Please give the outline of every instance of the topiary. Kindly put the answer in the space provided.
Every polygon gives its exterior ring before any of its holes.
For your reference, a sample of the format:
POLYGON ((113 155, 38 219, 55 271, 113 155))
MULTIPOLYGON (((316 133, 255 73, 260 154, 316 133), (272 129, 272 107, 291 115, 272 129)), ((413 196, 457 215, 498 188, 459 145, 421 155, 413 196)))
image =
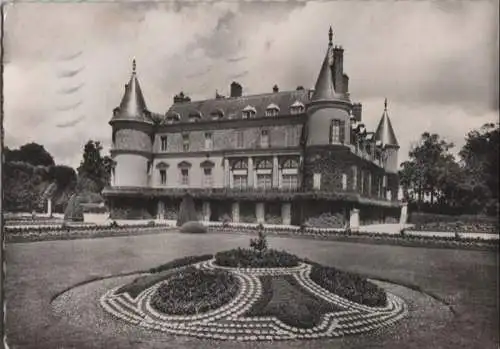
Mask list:
POLYGON ((198 221, 198 215, 195 206, 194 200, 192 196, 188 193, 184 196, 180 205, 179 212, 176 225, 181 226, 185 223, 194 221, 198 221))
POLYGON ((70 198, 64 214, 64 221, 67 222, 83 222, 84 220, 83 209, 80 203, 78 196, 74 193, 70 198))
POLYGON ((207 231, 206 227, 201 223, 196 221, 185 222, 181 227, 180 230, 181 233, 192 233, 197 234, 206 233, 207 231))

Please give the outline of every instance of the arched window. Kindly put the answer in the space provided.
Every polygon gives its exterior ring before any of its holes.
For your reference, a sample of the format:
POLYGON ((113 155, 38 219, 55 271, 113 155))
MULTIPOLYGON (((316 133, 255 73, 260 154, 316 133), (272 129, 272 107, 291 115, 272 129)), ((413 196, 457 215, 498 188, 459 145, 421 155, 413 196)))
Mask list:
POLYGON ((224 116, 224 114, 222 110, 220 109, 216 109, 210 113, 211 118, 214 120, 218 120, 223 118, 224 116))
POLYGON ((196 110, 189 112, 189 122, 197 122, 201 120, 202 116, 200 112, 196 110))
POLYGON ((305 111, 305 107, 304 104, 299 101, 295 101, 290 107, 290 113, 293 115, 295 115, 303 113, 305 111))
POLYGON ((258 161, 256 165, 256 169, 272 169, 273 167, 272 161, 268 159, 265 159, 258 161))
POLYGON ((278 116, 280 109, 276 104, 272 103, 266 108, 266 117, 273 117, 278 116))
POLYGON ((256 114, 256 109, 252 106, 249 105, 245 107, 242 112, 242 118, 245 119, 254 118, 256 114))
POLYGON ((299 167, 298 161, 295 159, 286 159, 282 164, 282 168, 285 169, 295 169, 299 167))
POLYGON ((232 169, 235 170, 240 170, 244 169, 244 170, 248 169, 248 164, 246 160, 242 159, 235 161, 232 166, 232 169))
POLYGON ((180 114, 176 112, 168 112, 166 115, 166 119, 167 123, 179 122, 181 119, 180 114))

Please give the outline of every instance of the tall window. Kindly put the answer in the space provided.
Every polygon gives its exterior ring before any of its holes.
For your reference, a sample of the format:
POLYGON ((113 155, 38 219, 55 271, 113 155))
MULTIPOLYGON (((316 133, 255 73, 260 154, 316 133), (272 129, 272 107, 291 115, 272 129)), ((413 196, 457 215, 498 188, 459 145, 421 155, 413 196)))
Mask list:
POLYGON ((213 179, 212 172, 212 168, 204 168, 203 171, 204 172, 203 185, 204 187, 209 188, 213 186, 213 179))
POLYGON ((372 177, 371 172, 368 172, 368 195, 371 195, 372 193, 372 177))
POLYGON ((205 135, 205 150, 211 150, 213 147, 213 137, 211 132, 206 132, 205 135))
POLYGON ((236 136, 236 147, 239 148, 243 148, 244 146, 244 135, 243 131, 237 131, 236 136))
POLYGON ((338 143, 342 143, 342 145, 345 141, 345 122, 336 119, 332 120, 332 121, 330 133, 330 143, 334 144, 338 143))
POLYGON ((282 178, 282 188, 287 189, 294 189, 298 188, 298 178, 296 174, 284 174, 282 178))
POLYGON ((234 175, 233 180, 233 187, 239 189, 243 189, 247 187, 247 175, 234 175))
POLYGON ((277 105, 273 104, 272 104, 267 107, 265 115, 267 116, 265 117, 273 117, 278 116, 279 112, 279 108, 277 105))
POLYGON ((343 173, 342 176, 342 190, 346 190, 347 188, 347 174, 343 173))
POLYGON ((298 146, 300 142, 300 129, 296 127, 288 129, 287 128, 285 135, 285 145, 289 147, 298 146))
POLYGON ((165 185, 167 182, 167 173, 165 169, 161 169, 159 170, 160 176, 160 183, 161 185, 165 185))
POLYGON ((189 134, 184 134, 182 135, 183 147, 183 151, 185 152, 189 151, 190 147, 189 136, 189 134))
POLYGON ((189 185, 189 170, 187 169, 181 169, 181 184, 184 185, 189 185))
POLYGON ((273 164, 270 160, 266 159, 263 159, 258 162, 256 167, 257 175, 257 187, 261 189, 268 189, 272 188, 272 174, 273 164))
POLYGON ((362 169, 360 172, 360 193, 363 194, 364 194, 364 172, 362 169))
POLYGON ((321 174, 319 173, 314 173, 313 178, 313 189, 318 190, 320 189, 321 185, 321 174))
POLYGON ((160 141, 161 139, 161 151, 166 151, 168 147, 167 136, 161 136, 160 141))
POLYGON ((267 130, 261 130, 260 144, 261 148, 268 148, 269 146, 269 131, 267 130))
POLYGON ((352 175, 353 181, 352 186, 353 190, 356 190, 357 188, 357 168, 356 166, 352 166, 352 175))

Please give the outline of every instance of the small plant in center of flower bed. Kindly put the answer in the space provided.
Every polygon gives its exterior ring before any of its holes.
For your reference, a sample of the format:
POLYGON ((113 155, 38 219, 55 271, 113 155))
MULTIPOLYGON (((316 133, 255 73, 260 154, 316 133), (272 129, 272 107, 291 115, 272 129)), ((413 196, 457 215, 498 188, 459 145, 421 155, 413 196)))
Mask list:
POLYGON ((268 243, 262 229, 259 229, 258 238, 250 240, 250 249, 245 249, 239 248, 226 251, 220 252, 215 255, 215 263, 221 266, 240 268, 267 268, 290 267, 294 267, 299 265, 300 259, 296 256, 286 252, 272 249, 268 249, 268 243))
POLYGON ((151 304, 157 310, 167 314, 176 315, 190 315, 202 313, 216 309, 227 303, 236 296, 239 288, 238 282, 232 274, 221 271, 212 271, 200 270, 193 267, 189 267, 178 272, 161 285, 153 296, 151 304))

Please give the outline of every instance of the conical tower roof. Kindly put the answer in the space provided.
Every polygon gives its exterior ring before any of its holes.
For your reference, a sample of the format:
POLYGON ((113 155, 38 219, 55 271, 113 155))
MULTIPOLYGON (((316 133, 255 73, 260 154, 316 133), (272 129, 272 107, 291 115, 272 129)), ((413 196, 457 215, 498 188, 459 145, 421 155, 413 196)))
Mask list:
POLYGON ((387 108, 387 99, 385 99, 384 106, 384 112, 379 123, 375 133, 375 140, 381 143, 382 147, 391 146, 395 147, 399 147, 390 119, 388 115, 387 108))
POLYGON ((332 29, 330 26, 329 35, 329 42, 327 51, 319 74, 316 83, 315 88, 311 101, 327 100, 335 99, 336 94, 334 85, 331 66, 332 52, 332 29))
POLYGON ((151 122, 149 114, 137 76, 136 71, 136 62, 134 58, 132 73, 129 82, 125 86, 125 91, 119 107, 115 111, 114 115, 111 121, 119 119, 131 119, 140 121, 151 122))

